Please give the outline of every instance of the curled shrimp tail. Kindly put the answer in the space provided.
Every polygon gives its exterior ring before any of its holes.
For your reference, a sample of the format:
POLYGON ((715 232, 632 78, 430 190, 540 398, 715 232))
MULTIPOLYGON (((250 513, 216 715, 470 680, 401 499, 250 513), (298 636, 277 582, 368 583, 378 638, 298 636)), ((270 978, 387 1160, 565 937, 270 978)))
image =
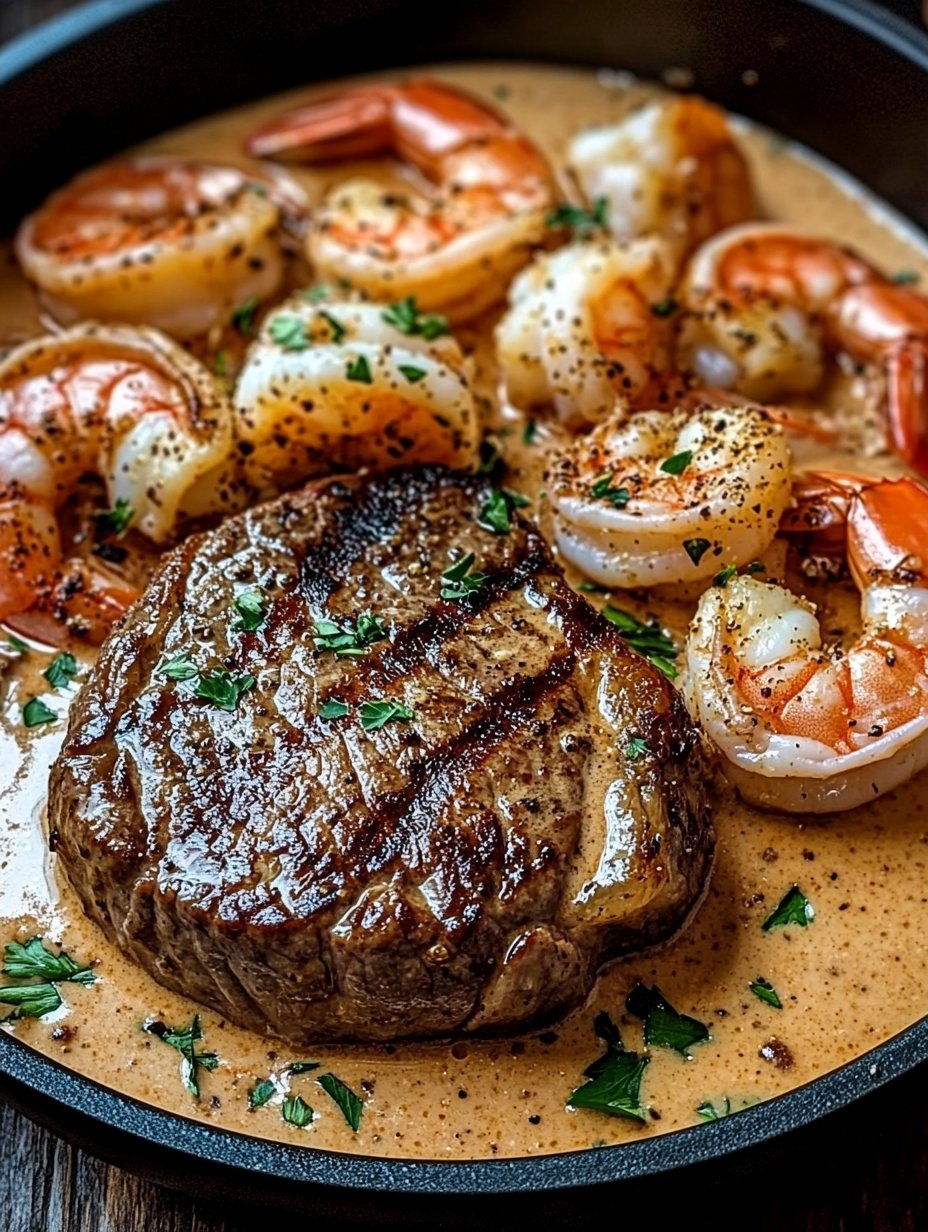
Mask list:
POLYGON ((384 89, 373 87, 322 98, 284 113, 249 135, 246 141, 246 152, 255 157, 305 162, 334 161, 379 153, 389 146, 391 138, 391 107, 389 95, 384 89))
POLYGON ((888 425, 893 446, 902 458, 922 475, 928 476, 928 341, 908 340, 890 351, 886 361, 888 425))

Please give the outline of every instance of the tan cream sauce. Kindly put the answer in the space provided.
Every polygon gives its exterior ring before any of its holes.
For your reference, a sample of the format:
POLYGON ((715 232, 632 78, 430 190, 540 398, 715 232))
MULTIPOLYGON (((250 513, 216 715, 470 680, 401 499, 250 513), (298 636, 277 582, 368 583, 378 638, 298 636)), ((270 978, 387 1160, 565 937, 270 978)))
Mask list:
MULTIPOLYGON (((62 985, 66 1006, 49 1020, 16 1022, 15 1035, 75 1070, 139 1100, 231 1130, 336 1150, 384 1156, 452 1159, 541 1154, 627 1141, 695 1124, 698 1104, 728 1099, 733 1110, 781 1094, 864 1053, 928 1011, 927 780, 924 776, 869 807, 831 820, 765 815, 745 807, 720 783, 713 788, 719 853, 706 899, 684 933, 661 950, 619 962, 603 973, 588 1004, 554 1027, 507 1040, 323 1049, 296 1057, 283 1043, 240 1030, 208 1010, 166 991, 118 954, 84 917, 46 850, 42 813, 47 773, 61 740, 63 723, 26 732, 21 723, 21 704, 37 692, 64 717, 68 699, 39 678, 49 656, 33 651, 0 679, 0 941, 42 933, 94 966, 99 979, 91 988, 62 985), (604 1008, 619 1022, 627 1048, 642 1049, 641 1024, 623 1010, 635 978, 657 983, 678 1010, 709 1024, 712 1039, 692 1049, 692 1059, 654 1048, 641 1092, 652 1113, 646 1126, 564 1106, 600 1046, 592 1031, 593 1016, 604 1008), (221 1065, 203 1076, 198 1103, 182 1087, 177 1053, 139 1028, 148 1015, 181 1027, 201 1013, 206 1047, 219 1053, 221 1065), (294 1059, 319 1061, 363 1096, 364 1113, 356 1135, 310 1073, 287 1079, 283 1067, 294 1059), (764 932, 761 923, 795 882, 816 908, 813 924, 764 932), (288 1088, 312 1105, 317 1116, 306 1130, 283 1121, 281 1101, 288 1088), (278 1090, 270 1104, 250 1112, 247 1095, 256 1078, 276 1077, 278 1090), (780 1011, 759 1001, 747 986, 759 976, 771 981, 784 1001, 780 1011)), ((763 215, 799 224, 850 243, 888 270, 912 269, 928 280, 927 250, 888 213, 829 170, 765 131, 745 128, 740 138, 752 164, 763 215)), ((618 75, 528 65, 439 66, 433 73, 497 102, 563 167, 565 142, 581 126, 617 119, 647 92, 618 75)), ((508 481, 531 497, 544 525, 543 462, 557 434, 542 422, 535 445, 522 445, 523 419, 497 408, 488 322, 462 337, 474 349, 489 402, 487 428, 497 428, 515 474, 508 481)), ((305 90, 194 124, 149 143, 146 150, 241 162, 240 139, 254 124, 308 94, 305 90)), ((11 344, 40 331, 34 300, 8 257, 0 274, 0 341, 11 344)), ((861 451, 876 454, 850 383, 837 382, 854 456, 833 459, 859 468, 861 451)), ((846 627, 853 594, 807 585, 802 588, 826 609, 825 624, 846 627)), ((612 601, 640 612, 652 610, 681 634, 694 605, 653 601, 642 608, 621 595, 612 601)), ((345 165, 297 173, 315 201, 328 184, 358 169, 345 165)))

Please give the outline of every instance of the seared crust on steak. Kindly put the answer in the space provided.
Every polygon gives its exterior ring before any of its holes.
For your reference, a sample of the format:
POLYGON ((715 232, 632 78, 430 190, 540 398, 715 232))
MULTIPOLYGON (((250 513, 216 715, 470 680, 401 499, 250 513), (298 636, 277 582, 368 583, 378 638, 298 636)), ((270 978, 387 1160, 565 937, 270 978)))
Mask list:
POLYGON ((163 983, 254 1029, 273 1032, 295 1043, 444 1035, 463 1030, 508 1030, 560 1012, 585 997, 603 961, 665 939, 680 927, 704 888, 713 854, 703 766, 694 731, 674 688, 565 582, 536 528, 516 519, 509 535, 481 530, 476 518, 491 489, 482 479, 432 468, 316 483, 187 541, 168 556, 120 629, 112 634, 72 710, 67 739, 52 773, 49 812, 53 842, 85 908, 115 942, 163 983), (204 675, 220 667, 257 678, 230 713, 195 695, 196 680, 176 681, 158 669, 183 652, 204 675), (379 616, 390 632, 359 658, 340 658, 313 645, 316 620, 352 621, 367 611, 379 616), (487 581, 462 600, 441 599, 441 572, 469 551, 487 581), (266 620, 253 632, 235 631, 234 596, 253 586, 266 595, 266 620), (365 731, 358 715, 363 701, 400 700, 416 717, 365 731), (320 703, 337 698, 350 708, 344 718, 319 718, 320 703), (647 742, 645 754, 627 751, 633 735, 647 742))

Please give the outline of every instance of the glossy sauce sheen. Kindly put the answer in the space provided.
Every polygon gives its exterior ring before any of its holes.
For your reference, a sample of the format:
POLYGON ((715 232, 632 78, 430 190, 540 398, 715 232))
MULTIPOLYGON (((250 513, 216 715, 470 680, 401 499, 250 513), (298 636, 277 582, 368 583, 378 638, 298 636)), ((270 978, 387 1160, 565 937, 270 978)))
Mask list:
MULTIPOLYGON (((512 1039, 311 1050, 297 1057, 279 1042, 250 1034, 201 1009, 205 1048, 220 1053, 219 1069, 201 1075, 202 1098, 197 1103, 182 1089, 178 1054, 139 1028, 149 1016, 184 1027, 200 1007, 158 986, 117 953, 81 914, 47 854, 41 819, 47 773, 63 734, 62 724, 26 732, 19 721, 23 702, 36 693, 63 714, 67 699, 40 679, 48 657, 34 653, 8 670, 0 695, 0 940, 45 933, 81 961, 97 961, 95 986, 62 985, 67 1007, 49 1019, 16 1023, 16 1035, 80 1072, 149 1103, 234 1130, 332 1149, 395 1157, 472 1158, 558 1152, 664 1132, 696 1123, 698 1104, 729 1098, 733 1110, 787 1091, 865 1052, 918 1018, 928 1008, 925 875, 927 782, 924 776, 867 808, 827 821, 760 814, 743 806, 719 783, 713 788, 719 849, 707 897, 685 933, 661 951, 617 963, 601 976, 590 1003, 563 1022, 512 1039), (691 1060, 654 1048, 641 1091, 652 1117, 645 1127, 594 1112, 565 1110, 565 1100, 601 1047, 591 1028, 595 1014, 605 1008, 621 1026, 626 1047, 641 1050, 641 1023, 624 1012, 624 999, 637 978, 658 984, 676 1009, 709 1024, 711 1041, 694 1047, 691 1060), (287 1079, 281 1070, 291 1060, 314 1060, 349 1084, 365 1101, 357 1135, 309 1073, 287 1079), (763 931, 761 925, 791 885, 799 884, 817 912, 811 927, 763 931), (299 1130, 281 1120, 280 1103, 288 1087, 316 1109, 312 1126, 299 1130), (269 1075, 278 1077, 277 1095, 259 1110, 248 1110, 248 1088, 269 1075), (771 981, 784 1003, 781 1011, 762 1003, 747 988, 759 976, 771 981)), ((889 271, 906 269, 928 276, 927 254, 867 201, 768 133, 752 129, 741 136, 754 172, 764 215, 839 237, 889 271)), ((578 127, 619 118, 643 93, 617 78, 570 70, 498 65, 433 70, 436 75, 497 100, 560 166, 566 140, 578 127)), ((306 91, 200 123, 151 143, 147 150, 240 162, 240 136, 306 91)), ((558 432, 541 424, 534 444, 523 445, 524 419, 504 409, 497 424, 512 468, 509 484, 526 492, 547 531, 542 478, 546 453, 558 432)), ((35 304, 8 257, 0 286, 0 340, 10 344, 40 332, 35 304)), ((885 469, 850 379, 836 377, 832 394, 855 455, 830 458, 860 468, 860 451, 872 454, 868 469, 885 469)), ((853 628, 854 592, 802 583, 802 590, 826 608, 824 627, 853 628)), ((484 393, 495 391, 488 324, 459 334, 476 353, 484 393)), ((695 604, 654 600, 645 610, 615 595, 618 605, 657 613, 680 637, 695 604)), ((345 166, 296 172, 316 200, 325 186, 357 169, 345 166)))

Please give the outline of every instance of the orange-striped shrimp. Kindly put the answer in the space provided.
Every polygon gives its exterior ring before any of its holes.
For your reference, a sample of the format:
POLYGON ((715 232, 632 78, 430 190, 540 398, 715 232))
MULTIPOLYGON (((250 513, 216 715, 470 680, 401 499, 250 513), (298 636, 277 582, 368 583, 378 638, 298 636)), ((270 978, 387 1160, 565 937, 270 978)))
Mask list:
POLYGON ((19 227, 15 250, 26 276, 38 286, 43 305, 61 324, 90 319, 149 324, 182 339, 195 336, 227 322, 232 312, 249 298, 265 299, 277 291, 283 276, 283 256, 278 237, 282 218, 281 196, 271 181, 228 166, 149 156, 108 163, 85 172, 56 192, 19 227))
POLYGON ((617 124, 586 129, 573 137, 568 147, 568 165, 589 202, 604 200, 606 220, 612 235, 621 242, 652 235, 663 239, 677 263, 716 232, 757 215, 748 166, 732 136, 725 111, 696 96, 662 98, 639 107, 617 124))
POLYGON ((97 643, 136 597, 134 588, 101 567, 80 561, 63 561, 57 514, 86 473, 103 478, 111 506, 122 508, 134 527, 159 544, 170 538, 183 519, 205 513, 222 500, 211 479, 221 471, 232 451, 232 420, 227 401, 209 372, 167 337, 149 328, 85 325, 17 347, 0 364, 0 621, 54 644, 69 634, 97 643))
POLYGON ((418 176, 416 186, 402 192, 368 179, 354 178, 331 190, 316 214, 307 239, 308 256, 322 279, 342 280, 376 298, 395 300, 414 294, 423 310, 441 310, 455 322, 474 317, 502 296, 510 280, 545 236, 545 219, 554 199, 553 174, 536 146, 485 103, 441 82, 416 78, 404 83, 363 85, 314 100, 270 122, 249 137, 246 148, 251 155, 317 162, 390 152, 418 176), (422 177, 432 189, 422 190, 422 177))
POLYGON ((776 224, 753 223, 729 229, 707 242, 695 253, 685 277, 682 298, 688 311, 681 335, 680 362, 702 381, 766 401, 781 393, 811 391, 823 378, 825 347, 843 350, 859 362, 879 364, 885 372, 889 436, 900 457, 921 471, 928 471, 928 300, 908 287, 896 285, 854 252, 831 241, 776 224))
MULTIPOLYGON (((799 484, 800 518, 806 494, 819 511, 806 526, 836 526, 845 515, 847 560, 861 595, 862 632, 850 646, 825 646, 812 604, 779 586, 741 575, 704 592, 685 649, 684 691, 691 712, 722 756, 726 774, 750 802, 790 812, 831 812, 852 808, 902 784, 928 764, 928 486, 910 478, 870 480, 860 477, 814 474, 807 492, 799 484)), ((788 529, 797 525, 796 515, 790 515, 788 529)))

